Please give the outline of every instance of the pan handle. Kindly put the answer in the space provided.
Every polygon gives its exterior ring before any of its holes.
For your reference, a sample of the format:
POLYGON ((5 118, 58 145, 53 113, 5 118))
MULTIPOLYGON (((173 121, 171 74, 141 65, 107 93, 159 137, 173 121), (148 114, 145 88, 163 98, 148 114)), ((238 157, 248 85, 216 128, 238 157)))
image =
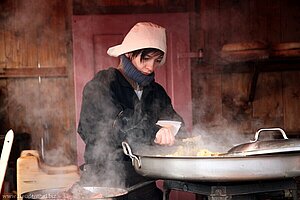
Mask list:
POLYGON ((134 166, 134 160, 136 160, 139 168, 141 168, 141 161, 137 156, 133 155, 133 154, 130 147, 128 143, 123 141, 122 144, 124 154, 130 157, 132 161, 132 165, 134 166))
POLYGON ((255 133, 255 137, 254 140, 249 141, 253 143, 258 141, 260 132, 265 131, 280 131, 284 139, 288 139, 284 130, 280 128, 262 128, 264 129, 260 129, 255 133))

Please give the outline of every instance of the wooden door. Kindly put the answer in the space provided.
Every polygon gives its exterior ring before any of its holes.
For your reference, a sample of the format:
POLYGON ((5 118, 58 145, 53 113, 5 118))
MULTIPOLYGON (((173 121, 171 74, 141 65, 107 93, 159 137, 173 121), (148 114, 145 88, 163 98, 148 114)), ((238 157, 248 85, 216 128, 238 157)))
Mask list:
MULTIPOLYGON (((119 65, 119 59, 108 56, 106 52, 108 48, 121 43, 123 38, 134 24, 141 21, 150 21, 158 24, 166 28, 167 32, 167 44, 168 48, 167 59, 165 65, 157 69, 155 80, 164 87, 171 98, 173 104, 176 111, 183 117, 188 128, 191 128, 192 124, 191 97, 191 81, 190 62, 188 58, 183 58, 178 55, 189 51, 189 18, 188 14, 182 13, 174 14, 150 14, 128 15, 113 15, 73 16, 73 48, 74 68, 76 115, 76 126, 78 123, 81 106, 82 93, 84 85, 100 70, 119 65)), ((77 142, 78 164, 83 164, 84 144, 79 135, 77 135, 77 142)))

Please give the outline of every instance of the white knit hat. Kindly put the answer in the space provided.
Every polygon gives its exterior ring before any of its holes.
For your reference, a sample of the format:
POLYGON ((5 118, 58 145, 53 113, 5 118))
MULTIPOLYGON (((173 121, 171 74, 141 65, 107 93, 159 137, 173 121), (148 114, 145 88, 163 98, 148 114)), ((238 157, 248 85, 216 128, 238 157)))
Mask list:
POLYGON ((123 41, 122 44, 111 47, 108 49, 107 54, 114 57, 117 57, 125 53, 131 52, 137 50, 147 48, 155 48, 160 50, 164 52, 164 56, 161 63, 162 64, 165 62, 167 49, 166 40, 166 32, 165 28, 150 22, 139 22, 128 32, 123 41))

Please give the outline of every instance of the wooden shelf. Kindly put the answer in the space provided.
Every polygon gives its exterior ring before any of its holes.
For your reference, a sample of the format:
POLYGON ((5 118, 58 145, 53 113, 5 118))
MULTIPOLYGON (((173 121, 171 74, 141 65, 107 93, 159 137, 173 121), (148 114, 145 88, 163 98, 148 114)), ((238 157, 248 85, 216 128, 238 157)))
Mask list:
POLYGON ((256 91, 256 87, 259 76, 260 73, 265 72, 287 71, 300 71, 300 57, 295 57, 291 58, 273 58, 261 60, 256 60, 244 62, 230 63, 224 65, 224 69, 223 70, 229 71, 233 71, 234 68, 237 68, 242 66, 246 66, 246 68, 249 68, 253 70, 253 72, 251 84, 248 99, 248 103, 252 103, 254 100, 256 91))
POLYGON ((41 77, 45 78, 50 77, 67 77, 67 68, 65 67, 45 67, 37 68, 27 67, 23 67, 21 68, 0 68, 0 78, 22 78, 41 77))

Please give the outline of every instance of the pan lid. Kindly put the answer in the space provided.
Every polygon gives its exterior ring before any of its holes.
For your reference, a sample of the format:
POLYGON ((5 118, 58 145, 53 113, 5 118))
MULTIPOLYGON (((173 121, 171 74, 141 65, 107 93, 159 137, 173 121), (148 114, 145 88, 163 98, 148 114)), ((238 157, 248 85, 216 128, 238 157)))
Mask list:
POLYGON ((299 151, 300 153, 300 140, 298 139, 288 139, 283 129, 279 128, 266 128, 264 129, 259 129, 255 134, 255 138, 248 143, 238 145, 230 149, 227 153, 227 155, 244 156, 256 155, 269 154, 280 153, 295 152, 299 151), (264 140, 262 141, 259 140, 260 133, 264 131, 280 131, 283 137, 283 139, 264 140))

